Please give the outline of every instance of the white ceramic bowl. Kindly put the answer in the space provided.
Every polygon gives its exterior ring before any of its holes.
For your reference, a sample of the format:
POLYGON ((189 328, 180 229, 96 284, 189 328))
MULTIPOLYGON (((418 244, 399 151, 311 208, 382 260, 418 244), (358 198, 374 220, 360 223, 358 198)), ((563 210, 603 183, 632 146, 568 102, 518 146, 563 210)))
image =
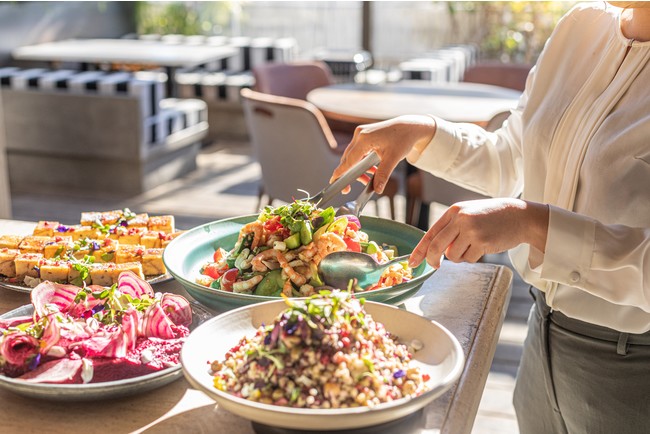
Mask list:
POLYGON ((239 416, 261 424, 284 428, 307 430, 337 430, 358 428, 380 424, 405 417, 424 407, 451 387, 458 378, 464 366, 464 358, 461 346, 453 335, 441 325, 418 315, 382 303, 366 302, 365 308, 375 321, 383 323, 387 330, 398 337, 400 342, 407 343, 418 338, 423 344, 423 348, 414 354, 414 359, 423 372, 430 376, 428 392, 413 398, 405 398, 373 407, 337 409, 301 409, 253 402, 216 389, 213 385, 213 378, 209 373, 208 361, 223 360, 226 352, 237 344, 243 336, 253 336, 259 326, 272 323, 278 314, 288 307, 282 299, 243 307, 222 314, 210 320, 191 333, 181 351, 181 362, 185 376, 192 385, 216 400, 221 407, 239 416))

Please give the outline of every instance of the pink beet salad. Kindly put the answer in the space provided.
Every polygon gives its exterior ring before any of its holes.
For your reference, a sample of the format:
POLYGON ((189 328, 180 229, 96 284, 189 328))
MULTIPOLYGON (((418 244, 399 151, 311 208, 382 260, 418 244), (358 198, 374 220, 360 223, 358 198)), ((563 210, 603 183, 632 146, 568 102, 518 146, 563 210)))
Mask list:
POLYGON ((412 363, 412 356, 407 346, 396 342, 395 337, 363 310, 363 300, 356 299, 349 292, 333 291, 323 291, 306 299, 284 299, 289 307, 278 316, 273 323, 259 328, 254 336, 244 338, 225 355, 225 359, 211 362, 211 370, 216 388, 242 398, 262 403, 301 408, 346 408, 364 406, 374 406, 402 398, 418 396, 428 390, 429 376, 412 363))
POLYGON ((34 309, 33 316, 0 319, 0 374, 37 383, 96 383, 136 377, 178 365, 180 350, 192 322, 192 312, 189 302, 180 295, 155 293, 150 285, 131 272, 123 272, 114 286, 108 287, 93 285, 82 288, 73 285, 44 282, 32 289, 31 298, 34 309))

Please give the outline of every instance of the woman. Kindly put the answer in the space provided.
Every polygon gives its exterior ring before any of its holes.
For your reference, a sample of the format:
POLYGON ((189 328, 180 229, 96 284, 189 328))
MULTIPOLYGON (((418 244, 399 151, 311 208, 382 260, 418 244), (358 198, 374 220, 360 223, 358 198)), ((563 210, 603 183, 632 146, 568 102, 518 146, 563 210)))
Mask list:
POLYGON ((436 268, 443 252, 449 260, 475 262, 484 254, 510 250, 512 264, 531 286, 536 302, 529 319, 529 328, 515 390, 515 406, 521 433, 646 433, 650 396, 650 163, 650 100, 647 89, 650 82, 650 5, 643 2, 612 2, 578 5, 560 21, 530 75, 518 106, 501 129, 491 134, 474 125, 450 123, 435 117, 406 116, 358 128, 331 179, 335 179, 372 149, 382 157, 372 183, 379 193, 392 171, 403 157, 415 166, 496 199, 463 202, 453 205, 433 224, 410 257, 412 267, 425 259, 436 268))

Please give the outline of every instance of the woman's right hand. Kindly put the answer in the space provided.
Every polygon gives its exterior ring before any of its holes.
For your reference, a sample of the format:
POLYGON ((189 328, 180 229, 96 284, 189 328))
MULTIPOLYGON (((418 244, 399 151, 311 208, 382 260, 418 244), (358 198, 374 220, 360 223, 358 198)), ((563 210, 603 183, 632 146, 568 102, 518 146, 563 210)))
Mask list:
POLYGON ((421 115, 406 115, 377 123, 358 126, 350 143, 346 148, 341 159, 339 166, 334 170, 330 183, 338 178, 371 151, 375 151, 379 156, 381 161, 377 167, 373 180, 373 189, 378 193, 382 193, 385 186, 391 174, 400 161, 406 157, 412 149, 422 150, 431 140, 435 134, 436 124, 432 117, 421 115))

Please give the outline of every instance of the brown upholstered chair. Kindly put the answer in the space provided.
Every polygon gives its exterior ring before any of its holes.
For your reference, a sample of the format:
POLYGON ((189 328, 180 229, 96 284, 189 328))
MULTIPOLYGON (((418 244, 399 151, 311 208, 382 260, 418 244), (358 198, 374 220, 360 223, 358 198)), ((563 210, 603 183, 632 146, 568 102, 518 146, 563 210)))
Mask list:
POLYGON ((464 82, 480 83, 493 85, 512 89, 522 91, 524 90, 527 77, 532 66, 527 64, 518 64, 495 62, 480 62, 469 67, 465 72, 463 79, 464 82))
MULTIPOLYGON (((262 93, 302 100, 306 100, 307 95, 311 90, 336 83, 329 67, 325 62, 319 61, 305 61, 307 62, 275 63, 271 62, 254 67, 252 71, 255 79, 254 90, 262 93)), ((327 122, 336 141, 337 145, 336 153, 341 154, 352 138, 356 126, 348 123, 327 119, 327 122)))
MULTIPOLYGON (((315 194, 327 185, 333 171, 339 164, 340 156, 334 153, 335 141, 322 113, 312 104, 303 100, 266 94, 242 88, 241 93, 245 116, 251 139, 254 155, 261 167, 262 173, 257 210, 263 205, 262 199, 265 194, 270 205, 276 198, 285 202, 291 202, 293 198, 305 196, 298 189, 315 194)), ((395 219, 394 197, 398 189, 398 181, 392 180, 387 185, 383 195, 389 198, 391 218, 395 219)), ((340 205, 356 197, 364 186, 355 182, 350 196, 343 196, 330 205, 340 205)))
POLYGON ((321 87, 329 85, 334 83, 333 77, 329 67, 323 62, 315 61, 313 62, 277 63, 266 63, 253 68, 253 74, 255 78, 255 83, 254 90, 263 93, 297 99, 305 100, 308 93, 312 90, 321 87))

